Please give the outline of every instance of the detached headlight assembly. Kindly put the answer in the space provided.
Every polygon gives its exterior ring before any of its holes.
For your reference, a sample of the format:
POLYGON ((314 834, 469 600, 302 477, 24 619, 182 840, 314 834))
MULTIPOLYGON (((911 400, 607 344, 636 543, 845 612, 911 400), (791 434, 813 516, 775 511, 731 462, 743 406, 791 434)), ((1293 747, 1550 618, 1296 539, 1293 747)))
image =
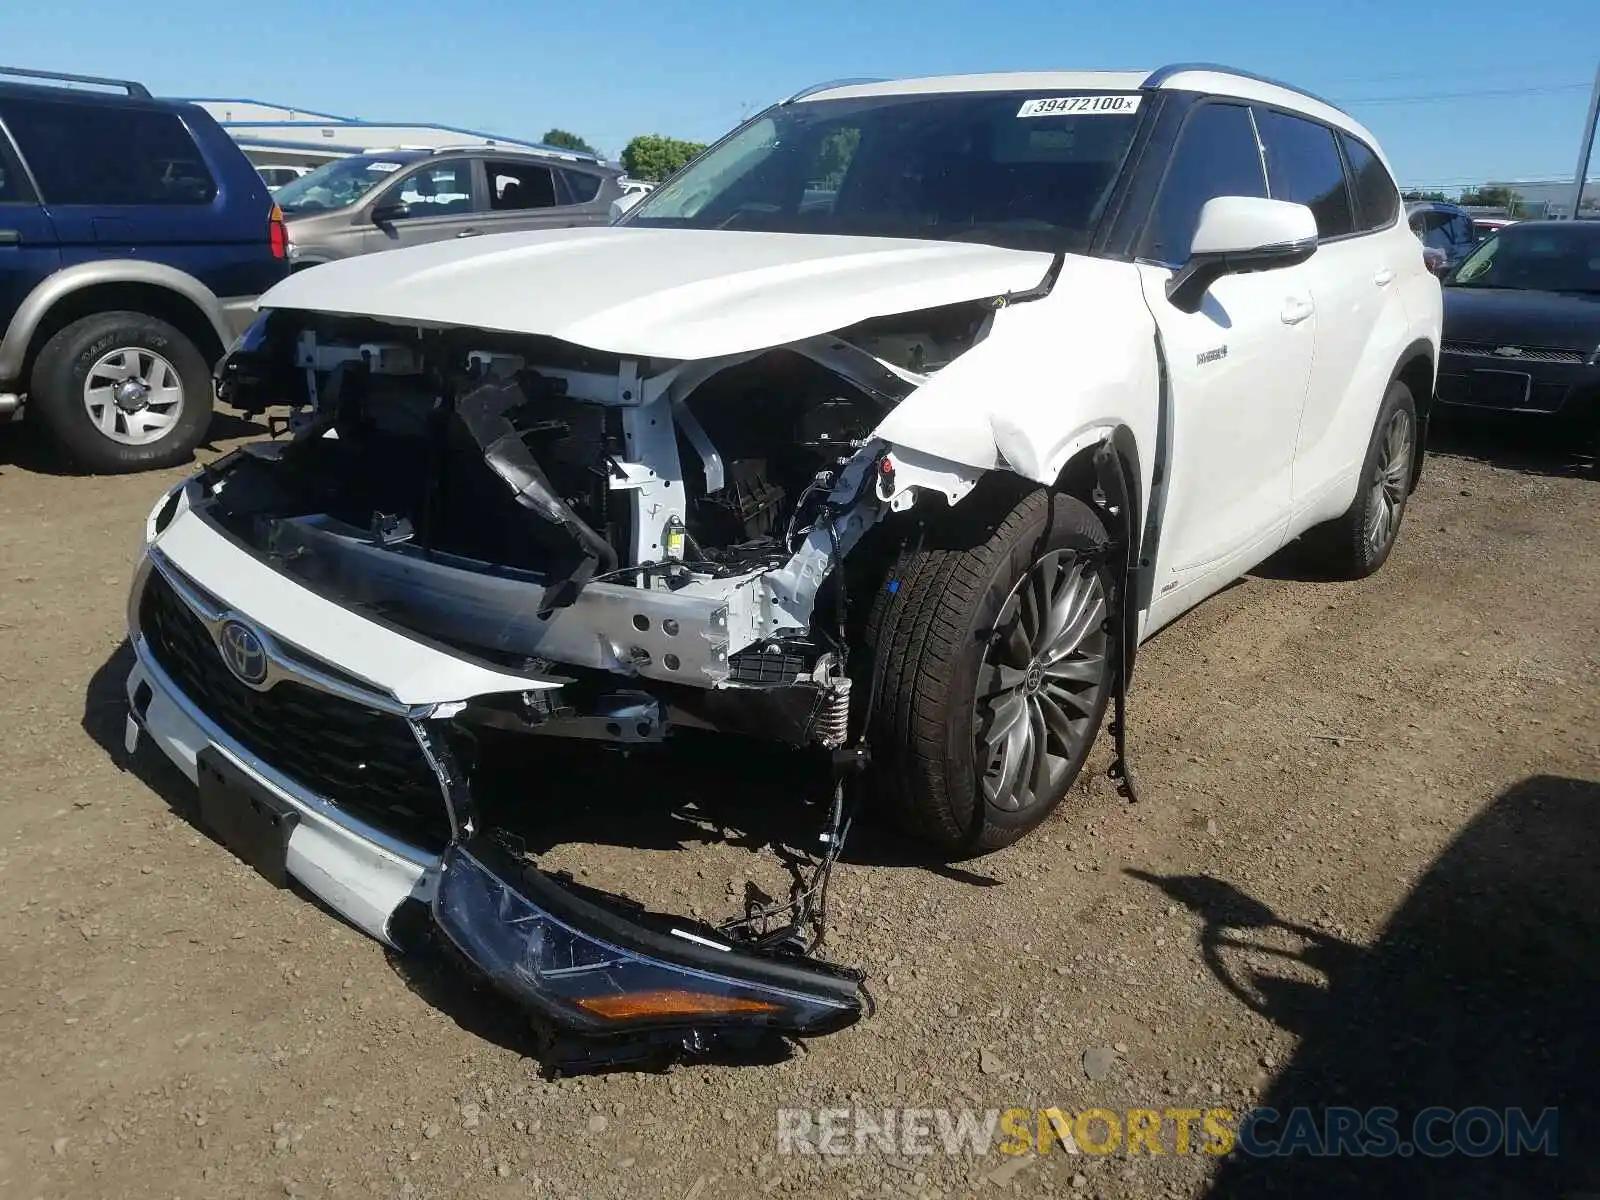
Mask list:
POLYGON ((826 1034, 855 1022, 864 1010, 857 978, 820 962, 762 957, 700 932, 678 929, 666 918, 644 924, 566 890, 528 864, 481 837, 450 847, 443 859, 433 907, 434 920, 453 945, 501 990, 568 1032, 603 1037, 660 1029, 763 1028, 796 1035, 826 1034))

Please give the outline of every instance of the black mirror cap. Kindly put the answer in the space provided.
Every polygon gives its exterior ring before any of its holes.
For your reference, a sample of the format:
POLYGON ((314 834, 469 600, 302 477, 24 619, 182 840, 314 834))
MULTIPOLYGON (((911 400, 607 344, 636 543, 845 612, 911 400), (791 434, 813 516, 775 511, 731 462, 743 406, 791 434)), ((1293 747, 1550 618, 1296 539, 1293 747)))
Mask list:
POLYGON ((409 216, 409 206, 402 203, 391 203, 376 206, 371 210, 370 218, 374 225, 384 225, 409 216))
POLYGON ((1299 265, 1309 260, 1318 248, 1315 239, 1305 240, 1219 254, 1196 254, 1174 274, 1166 286, 1167 298, 1180 311, 1191 313, 1199 310, 1205 294, 1216 281, 1226 275, 1278 269, 1299 265))

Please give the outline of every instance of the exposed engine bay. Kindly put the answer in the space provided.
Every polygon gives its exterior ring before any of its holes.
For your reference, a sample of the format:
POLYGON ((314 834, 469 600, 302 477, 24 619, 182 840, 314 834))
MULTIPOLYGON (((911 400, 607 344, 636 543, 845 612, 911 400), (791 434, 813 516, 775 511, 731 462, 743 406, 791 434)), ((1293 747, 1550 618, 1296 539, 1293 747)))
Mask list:
MULTIPOLYGON (((244 414, 266 414, 274 434, 205 466, 153 509, 130 603, 129 750, 146 731, 199 785, 203 825, 272 880, 296 879, 374 937, 404 949, 394 920, 421 902, 426 936, 572 1042, 572 1059, 619 1062, 644 1049, 698 1053, 712 1034, 808 1036, 841 1028, 872 1008, 861 972, 822 961, 829 877, 851 831, 883 671, 872 668, 870 611, 904 614, 891 564, 923 550, 925 501, 939 510, 963 500, 992 466, 1037 458, 974 412, 927 424, 967 438, 931 442, 960 461, 906 445, 893 434, 908 399, 990 335, 999 310, 1047 295, 1063 262, 1058 253, 1038 286, 886 316, 777 345, 678 360, 600 351, 552 336, 269 307, 217 367, 218 395, 244 414), (540 772, 528 768, 533 738, 575 739, 625 749, 663 742, 678 728, 745 734, 824 750, 832 784, 802 798, 819 826, 814 844, 777 847, 792 878, 786 902, 747 888, 742 914, 715 923, 657 913, 541 870, 521 839, 540 772)), ((1127 503, 1106 444, 1096 441, 1095 468, 1110 506, 1127 503)), ((1073 571, 1102 571, 1099 550, 1074 556, 1073 571)), ((960 385, 937 404, 964 403, 960 385)))
POLYGON ((572 673, 572 685, 532 703, 471 705, 462 718, 536 733, 624 742, 659 741, 675 722, 840 747, 850 728, 842 560, 886 513, 910 506, 923 488, 956 498, 972 481, 918 463, 872 437, 883 417, 914 388, 985 335, 994 305, 979 301, 891 317, 785 347, 708 363, 631 361, 546 339, 457 330, 406 330, 366 320, 271 312, 224 362, 218 379, 226 400, 249 413, 288 403, 290 439, 249 446, 208 470, 208 517, 266 561, 330 599, 504 665, 572 673))

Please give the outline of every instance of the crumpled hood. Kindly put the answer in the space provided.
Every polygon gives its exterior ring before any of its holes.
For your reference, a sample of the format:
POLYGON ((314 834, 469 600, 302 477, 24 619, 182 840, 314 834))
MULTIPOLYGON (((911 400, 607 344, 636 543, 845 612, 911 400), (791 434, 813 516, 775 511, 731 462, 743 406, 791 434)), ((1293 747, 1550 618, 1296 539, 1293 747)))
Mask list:
POLYGON ((467 327, 551 337, 593 349, 643 358, 704 359, 776 346, 845 327, 862 320, 1033 288, 1050 268, 1049 254, 968 243, 731 231, 632 228, 624 226, 575 228, 487 236, 380 252, 327 264, 291 276, 262 295, 257 306, 365 316, 398 322, 467 327))

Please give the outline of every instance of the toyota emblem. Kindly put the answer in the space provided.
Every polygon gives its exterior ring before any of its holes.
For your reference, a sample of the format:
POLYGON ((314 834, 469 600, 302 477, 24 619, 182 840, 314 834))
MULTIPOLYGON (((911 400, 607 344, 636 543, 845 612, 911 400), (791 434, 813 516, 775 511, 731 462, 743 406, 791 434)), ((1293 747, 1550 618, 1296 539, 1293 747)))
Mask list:
POLYGON ((241 681, 252 686, 260 685, 266 678, 268 671, 268 659, 265 647, 260 637, 251 628, 236 620, 229 620, 220 628, 219 647, 223 659, 229 670, 241 681))

